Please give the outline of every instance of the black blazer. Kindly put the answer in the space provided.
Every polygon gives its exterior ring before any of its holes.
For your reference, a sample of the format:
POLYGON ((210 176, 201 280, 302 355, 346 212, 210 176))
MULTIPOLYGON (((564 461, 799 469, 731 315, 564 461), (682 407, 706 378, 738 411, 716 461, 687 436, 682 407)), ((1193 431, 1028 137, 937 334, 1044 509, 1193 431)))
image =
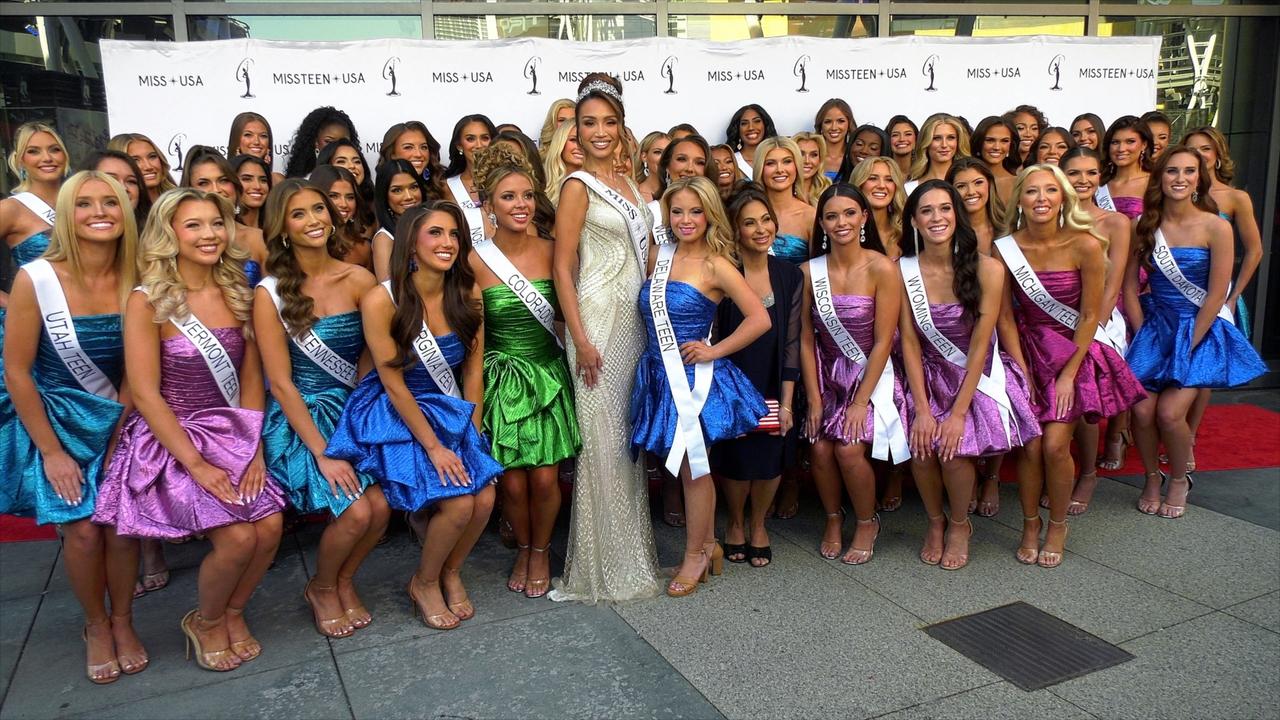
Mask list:
MULTIPOLYGON (((798 381, 800 377, 800 343, 803 282, 803 274, 798 267, 785 260, 769 255, 768 260, 769 281, 773 289, 777 320, 780 326, 776 328, 780 341, 776 345, 778 375, 775 379, 774 386, 780 389, 782 381, 798 381)), ((715 339, 719 340, 731 334, 744 321, 744 315, 738 307, 732 301, 720 303, 717 311, 715 339)), ((756 352, 754 343, 738 353, 756 352)))

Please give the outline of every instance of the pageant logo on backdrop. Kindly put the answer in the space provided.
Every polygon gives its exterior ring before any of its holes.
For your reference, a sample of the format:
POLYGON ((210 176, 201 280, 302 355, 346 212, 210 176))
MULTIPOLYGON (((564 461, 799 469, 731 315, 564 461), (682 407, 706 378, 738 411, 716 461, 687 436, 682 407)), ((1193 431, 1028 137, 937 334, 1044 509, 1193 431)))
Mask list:
POLYGON ((940 58, 937 54, 931 54, 924 62, 922 66, 922 74, 929 82, 925 89, 927 91, 936 91, 936 84, 935 67, 940 58))
POLYGON ((678 61, 675 55, 669 55, 663 62, 660 69, 660 75, 668 80, 668 85, 663 94, 677 94, 678 92, 674 87, 674 68, 678 61))
POLYGON ((1061 84, 1061 67, 1063 62, 1065 62, 1065 57, 1061 54, 1057 54, 1050 62, 1048 66, 1047 72, 1053 79, 1053 84, 1049 89, 1053 91, 1058 91, 1062 90, 1061 84))
POLYGON ((397 79, 396 70, 401 61, 397 56, 392 56, 385 61, 381 73, 381 77, 389 82, 389 90, 385 95, 395 97, 401 95, 397 90, 397 79))
POLYGON ((800 85, 795 91, 799 93, 806 93, 810 91, 807 88, 807 68, 812 59, 807 55, 800 55, 793 65, 793 75, 800 80, 800 85))
POLYGON ((246 57, 241 60, 236 69, 235 74, 235 79, 244 84, 244 92, 240 97, 243 99, 251 99, 256 97, 252 92, 252 84, 251 71, 254 65, 254 61, 251 57, 246 57))
POLYGON ((525 63, 522 74, 524 78, 530 80, 531 84, 530 90, 525 94, 532 95, 540 95, 538 88, 538 80, 537 69, 541 62, 541 58, 537 56, 531 56, 525 63))
POLYGON ((185 155, 183 147, 187 139, 185 133, 180 132, 173 135, 168 142, 166 146, 166 151, 174 160, 171 166, 175 172, 181 172, 183 169, 183 163, 185 155))

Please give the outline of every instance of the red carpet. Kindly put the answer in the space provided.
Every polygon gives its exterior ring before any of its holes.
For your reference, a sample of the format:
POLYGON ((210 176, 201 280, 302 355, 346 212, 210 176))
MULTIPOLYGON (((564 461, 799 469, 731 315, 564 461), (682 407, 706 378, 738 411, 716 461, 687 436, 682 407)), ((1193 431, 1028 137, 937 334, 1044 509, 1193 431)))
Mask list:
POLYGON ((50 525, 42 526, 37 525, 34 519, 0 514, 0 542, 12 542, 42 540, 53 540, 58 538, 54 527, 50 525))
MULTIPOLYGON (((1280 414, 1249 404, 1208 405, 1196 440, 1195 457, 1198 471, 1210 471, 1276 467, 1280 466, 1280 414)), ((1143 469, 1137 448, 1129 448, 1125 464, 1120 470, 1104 473, 1110 475, 1142 475, 1143 469)), ((1105 447, 1100 447, 1099 453, 1105 452, 1105 447)))

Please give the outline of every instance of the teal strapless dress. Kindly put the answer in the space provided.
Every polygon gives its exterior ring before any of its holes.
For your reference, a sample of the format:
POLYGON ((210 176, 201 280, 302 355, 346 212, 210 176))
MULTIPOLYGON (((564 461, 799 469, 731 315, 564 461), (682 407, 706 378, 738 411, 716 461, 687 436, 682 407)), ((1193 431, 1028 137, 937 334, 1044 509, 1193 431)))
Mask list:
MULTIPOLYGON (((505 469, 549 466, 579 454, 581 442, 573 400, 573 384, 563 350, 514 293, 504 283, 484 289, 483 294, 485 318, 484 393, 483 425, 492 442, 492 455, 505 469)), ((557 302, 553 284, 548 278, 530 281, 553 305, 557 302)))
MULTIPOLYGON (((328 511, 336 516, 345 511, 353 501, 344 495, 334 495, 327 480, 320 471, 314 457, 293 429, 279 403, 269 396, 263 426, 263 440, 267 469, 283 488, 290 504, 301 513, 328 511)), ((309 410, 316 427, 326 439, 332 436, 352 389, 314 363, 290 337, 289 349, 293 381, 309 410)), ((320 318, 313 327, 315 334, 336 353, 355 365, 365 347, 359 311, 352 311, 320 318)), ((362 490, 373 482, 373 478, 366 473, 357 473, 362 490)))
MULTIPOLYGON (((35 517, 39 524, 66 523, 87 518, 93 513, 107 448, 123 409, 121 404, 86 391, 66 368, 46 333, 42 333, 33 369, 33 375, 48 418, 64 449, 81 468, 85 481, 83 500, 78 506, 70 506, 57 496, 46 477, 41 456, 17 414, 6 388, 0 388, 0 513, 35 517)), ((77 316, 72 320, 82 349, 118 388, 123 375, 124 353, 121 316, 117 314, 77 316)))
POLYGON ((809 261, 809 246, 807 241, 797 236, 778 233, 771 247, 771 253, 775 256, 797 265, 809 261))

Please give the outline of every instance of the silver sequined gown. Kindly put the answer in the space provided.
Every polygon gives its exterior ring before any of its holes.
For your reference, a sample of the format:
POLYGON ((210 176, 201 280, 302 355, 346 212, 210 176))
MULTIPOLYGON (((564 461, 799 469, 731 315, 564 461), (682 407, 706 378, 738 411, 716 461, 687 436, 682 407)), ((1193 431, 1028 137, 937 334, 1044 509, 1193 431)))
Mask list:
MULTIPOLYGON (((587 388, 575 373, 575 398, 583 448, 577 460, 577 477, 573 492, 571 522, 564 576, 556 580, 552 599, 588 602, 629 600, 652 597, 661 590, 649 512, 648 495, 642 467, 630 459, 629 401, 638 360, 644 348, 645 330, 635 302, 644 279, 623 216, 603 198, 588 187, 588 208, 579 243, 578 303, 585 332, 604 358, 596 388, 587 388)), ((570 339, 567 348, 570 367, 575 367, 575 349, 570 339)), ((639 207, 650 227, 649 211, 642 202, 639 207)))

